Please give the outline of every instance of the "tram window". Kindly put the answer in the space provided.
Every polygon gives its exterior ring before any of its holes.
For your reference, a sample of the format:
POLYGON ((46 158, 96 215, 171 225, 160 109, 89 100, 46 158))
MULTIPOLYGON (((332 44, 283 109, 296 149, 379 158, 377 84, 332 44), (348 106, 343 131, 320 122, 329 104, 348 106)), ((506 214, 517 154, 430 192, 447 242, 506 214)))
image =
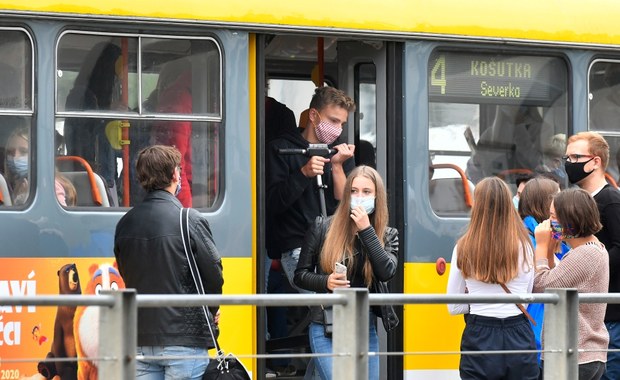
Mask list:
POLYGON ((445 206, 452 210, 458 210, 461 205, 448 206, 450 202, 457 203, 465 198, 455 196, 465 184, 460 177, 459 170, 464 173, 468 181, 474 184, 489 176, 501 176, 513 189, 516 177, 521 173, 550 172, 565 184, 566 178, 560 158, 564 151, 568 126, 567 88, 568 78, 566 62, 561 58, 510 54, 469 53, 438 50, 431 55, 428 68, 429 100, 429 151, 431 159, 430 165, 448 163, 457 169, 435 171, 430 179, 429 194, 433 208, 439 216, 454 216, 455 212, 445 212, 436 205, 445 206), (447 186, 454 187, 454 192, 436 188, 440 182, 447 186), (437 197, 450 197, 437 202, 437 197))
POLYGON ((291 79, 279 79, 271 78, 268 82, 268 96, 269 96, 284 104, 294 112, 299 126, 303 128, 306 126, 301 124, 300 117, 303 111, 307 109, 309 105, 316 86, 311 80, 291 79))
MULTIPOLYGON (((70 32, 63 35, 58 43, 57 94, 57 153, 85 159, 86 165, 63 161, 59 168, 61 172, 83 172, 88 165, 104 184, 105 198, 103 202, 96 201, 94 205, 132 206, 140 202, 145 196, 136 178, 135 167, 138 152, 144 147, 155 144, 176 146, 182 154, 182 189, 178 196, 185 207, 212 208, 218 196, 220 168, 220 139, 222 95, 221 80, 221 53, 213 39, 203 38, 91 34, 70 32)), ((82 189, 77 186, 77 206, 93 206, 89 188, 82 189)))
POLYGON ((589 129, 603 132, 620 132, 620 61, 597 60, 592 63, 589 70, 589 129))
POLYGON ((376 72, 375 65, 370 63, 356 65, 355 72, 355 81, 356 85, 355 98, 358 108, 356 124, 356 144, 355 157, 357 165, 367 165, 372 167, 376 167, 376 140, 377 132, 376 109, 376 72))
POLYGON ((19 207, 25 205, 32 198, 33 180, 32 154, 34 148, 31 144, 33 97, 33 50, 31 40, 25 32, 19 29, 0 29, 0 54, 3 58, 0 64, 0 137, 0 205, 3 209, 9 206, 19 207))

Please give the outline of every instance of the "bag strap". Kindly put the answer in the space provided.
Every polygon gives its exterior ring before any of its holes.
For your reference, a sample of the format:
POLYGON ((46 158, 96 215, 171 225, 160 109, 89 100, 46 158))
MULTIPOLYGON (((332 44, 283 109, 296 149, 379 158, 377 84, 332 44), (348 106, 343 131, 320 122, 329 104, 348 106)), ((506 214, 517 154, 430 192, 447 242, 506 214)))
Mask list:
MULTIPOLYGON (((192 277, 198 293, 204 295, 205 293, 202 281, 194 255, 191 248, 191 244, 189 226, 189 208, 182 208, 180 215, 180 226, 181 228, 185 254, 187 259, 192 277)), ((209 320, 207 307, 203 305, 202 307, 204 315, 206 319, 209 330, 217 351, 218 360, 224 358, 224 353, 222 352, 209 320)))
MULTIPOLYGON (((519 309, 528 319, 533 325, 533 326, 537 326, 536 322, 523 306, 523 305, 519 303, 515 303, 515 304, 519 309)), ((510 290, 508 288, 504 283, 499 283, 499 284, 507 294, 512 294, 510 290)))

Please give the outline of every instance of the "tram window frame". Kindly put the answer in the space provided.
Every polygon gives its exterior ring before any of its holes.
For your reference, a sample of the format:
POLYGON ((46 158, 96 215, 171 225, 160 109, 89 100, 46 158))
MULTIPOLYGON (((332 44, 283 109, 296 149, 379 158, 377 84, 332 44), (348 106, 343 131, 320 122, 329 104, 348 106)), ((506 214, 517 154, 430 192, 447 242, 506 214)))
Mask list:
MULTIPOLYGON (((191 163, 186 166, 187 170, 193 168, 195 179, 191 186, 192 192, 187 200, 195 208, 214 210, 222 200, 223 156, 223 69, 223 50, 219 40, 210 36, 195 36, 179 34, 119 33, 72 30, 65 30, 58 38, 56 44, 55 111, 56 129, 63 134, 66 120, 100 120, 106 123, 105 137, 112 142, 115 138, 108 133, 111 122, 125 120, 142 130, 153 130, 158 125, 168 125, 166 134, 137 139, 135 134, 139 130, 129 129, 134 135, 127 142, 145 140, 147 145, 155 143, 153 139, 160 140, 157 136, 169 136, 162 141, 171 141, 163 144, 173 144, 169 135, 184 131, 179 125, 188 125, 187 148, 194 150, 191 163), (122 83, 118 91, 123 104, 128 104, 127 109, 120 111, 112 107, 107 110, 80 108, 74 110, 60 104, 66 100, 61 93, 61 76, 66 75, 63 56, 71 38, 81 40, 84 55, 102 41, 121 47, 121 40, 127 41, 129 56, 123 68, 122 51, 115 64, 116 80, 122 82, 123 73, 127 71, 128 85, 127 96, 122 93, 122 83), (179 84, 174 91, 189 91, 187 95, 175 92, 184 105, 171 105, 148 109, 144 105, 151 93, 145 81, 152 74, 151 82, 158 82, 166 68, 173 67, 165 75, 174 75, 175 84, 181 79, 182 70, 192 76, 187 85, 179 84), (208 156, 210 160, 204 168, 205 160, 198 160, 203 156, 208 156), (155 53, 148 50, 157 44, 161 45, 155 53), (170 65, 174 62, 183 62, 177 69, 170 65), (191 90, 198 82, 200 91, 191 90), (206 111, 196 111, 196 107, 205 107, 206 111), (206 178, 206 183, 198 183, 201 178, 206 178), (201 189, 202 193, 195 193, 197 188, 201 189)), ((116 157, 116 164, 110 168, 113 173, 104 183, 119 183, 124 180, 121 173, 125 160, 116 157)), ((93 207, 99 210, 116 210, 115 197, 126 195, 112 191, 110 202, 111 207, 93 207)), ((130 191, 141 190, 133 174, 130 179, 130 191)), ((75 61, 79 63, 71 75, 76 78, 85 61, 75 61)), ((67 153, 67 148, 57 141, 57 152, 67 153)), ((114 150, 121 150, 124 143, 119 127, 119 144, 114 150)), ((74 206, 71 210, 94 209, 88 206, 74 206)), ((124 204, 119 198, 118 207, 134 206, 136 203, 124 204)), ((131 151, 130 166, 135 165, 135 152, 131 151)), ((143 195, 135 196, 130 199, 141 199, 143 195)), ((172 84, 165 87, 174 88, 172 84)))
POLYGON ((589 65, 588 70, 588 130, 596 131, 602 134, 609 134, 620 133, 620 124, 615 128, 610 128, 605 125, 608 120, 603 121, 595 120, 601 117, 601 111, 613 114, 608 116, 620 116, 620 103, 615 103, 613 98, 609 96, 614 88, 620 93, 620 59, 614 59, 601 58, 593 60, 589 65), (602 109, 594 109, 600 107, 606 107, 602 109), (613 105, 613 109, 608 108, 613 105), (596 67, 602 65, 604 67, 596 67), (614 66, 613 70, 610 68, 614 66))
MULTIPOLYGON (((4 58, 2 65, 8 70, 14 70, 2 82, 6 85, 7 81, 23 77, 23 82, 15 81, 17 93, 8 97, 10 103, 5 106, 2 100, 5 95, 12 95, 6 93, 7 85, 3 86, 0 96, 0 117, 3 126, 10 125, 14 127, 3 129, 0 133, 0 165, 3 182, 0 191, 1 200, 0 205, 0 211, 13 210, 22 210, 28 207, 32 201, 36 187, 36 167, 34 158, 36 149, 34 132, 35 108, 36 104, 35 93, 35 65, 36 59, 34 41, 30 31, 22 27, 2 26, 0 30, 0 35, 6 34, 0 38, 0 53, 3 49, 2 43, 6 42, 12 46, 5 47, 12 53, 2 54, 4 58), (25 139, 28 145, 27 160, 27 174, 25 178, 11 176, 7 164, 7 146, 9 139, 20 142, 25 139), (27 131, 27 138, 23 137, 19 130, 27 131), (18 194, 13 193, 19 188, 22 193, 18 194), (20 52, 26 55, 20 55, 19 45, 23 46, 20 52), (7 36, 8 32, 15 36, 7 36)), ((20 150, 19 146, 14 149, 20 150)))
MULTIPOLYGON (((427 70, 428 89, 429 199, 431 208, 438 217, 468 217, 469 209, 465 203, 465 185, 473 195, 475 183, 490 175, 501 175, 515 192, 516 187, 514 182, 521 171, 552 171, 561 177, 562 166, 556 166, 555 156, 560 153, 557 146, 552 147, 551 143, 568 135, 570 121, 569 104, 570 94, 570 66, 565 56, 551 52, 511 51, 486 49, 472 50, 438 47, 429 55, 427 70), (441 114, 441 107, 450 110, 460 107, 466 109, 471 106, 461 125, 448 125, 435 115, 441 114), (473 66, 476 60, 488 64, 502 62, 505 67, 501 78, 497 75, 483 74, 473 66), (531 165, 517 164, 519 157, 531 157, 524 153, 518 154, 519 149, 535 150, 531 165), (449 170, 433 170, 432 164, 454 163, 456 168, 449 170), (488 171, 480 170, 480 152, 487 156, 488 171), (527 136, 527 149, 520 148, 516 137, 527 136), (454 136, 441 138, 441 131, 433 131, 438 126, 454 136), (521 124, 528 129, 528 134, 515 132, 521 124), (513 69, 518 63, 529 66, 518 71, 513 69), (491 87, 497 90, 491 97, 485 90, 491 87), (511 65, 511 75, 506 75, 506 65, 511 65), (456 204, 454 208, 443 208, 447 203, 456 204), (460 175, 459 170, 463 171, 468 183, 460 175), (455 198, 450 202, 445 202, 446 197, 455 198), (535 129, 529 129, 530 125, 536 125, 535 129), (442 197, 442 201, 438 202, 436 197, 442 197), (481 172, 476 176, 476 167, 481 172), (437 188, 442 181, 442 190, 437 188), (518 86, 518 96, 514 93, 518 86)), ((559 179, 564 182, 565 174, 559 179)))
POLYGON ((609 145, 610 155, 606 172, 616 184, 620 183, 620 123, 616 124, 615 128, 609 128, 605 123, 615 116, 620 116, 620 104, 615 102, 615 98, 610 96, 615 86, 615 91, 620 91, 620 59, 608 58, 597 58, 592 61, 588 68, 588 130, 600 133, 605 139, 609 145), (612 71, 611 65, 615 66, 612 71), (599 65, 603 65, 603 67, 596 67, 599 65))

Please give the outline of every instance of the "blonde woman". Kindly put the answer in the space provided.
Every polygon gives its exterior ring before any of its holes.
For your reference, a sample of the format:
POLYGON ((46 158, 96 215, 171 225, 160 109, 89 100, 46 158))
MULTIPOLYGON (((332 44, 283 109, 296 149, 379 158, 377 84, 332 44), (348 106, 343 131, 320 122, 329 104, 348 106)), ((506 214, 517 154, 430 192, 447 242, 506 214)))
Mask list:
MULTIPOLYGON (((476 187, 470 222, 464 234, 458 241, 454 249, 447 290, 449 294, 471 293, 480 295, 507 294, 502 285, 512 293, 524 294, 532 291, 534 275, 532 246, 528 233, 512 203, 512 195, 507 185, 498 177, 490 177, 481 181, 476 187)), ((450 314, 466 314, 466 326, 462 334, 461 351, 535 350, 536 346, 533 331, 526 317, 518 306, 510 303, 484 304, 473 303, 469 305, 448 305, 450 314)), ((459 368, 461 379, 537 379, 539 374, 536 353, 491 355, 462 355, 459 368)))
MULTIPOLYGON (((383 182, 377 171, 367 166, 359 166, 352 171, 346 181, 343 197, 334 215, 326 219, 319 218, 309 231, 304 242, 295 274, 295 284, 299 287, 319 293, 328 293, 339 287, 363 287, 370 288, 374 281, 388 281, 396 274, 398 247, 398 231, 387 226, 388 218, 387 196, 383 182), (336 273, 335 268, 337 264, 346 266, 346 273, 336 273)), ((325 335, 323 314, 321 308, 314 308, 309 331, 310 344, 313 353, 332 353, 332 339, 325 335)), ((321 357, 314 360, 319 374, 323 380, 331 379, 332 371, 332 357, 321 357)), ((374 315, 373 313, 369 329, 369 351, 378 351, 378 341, 374 315)), ((379 379, 379 363, 378 356, 369 358, 369 380, 379 379)))

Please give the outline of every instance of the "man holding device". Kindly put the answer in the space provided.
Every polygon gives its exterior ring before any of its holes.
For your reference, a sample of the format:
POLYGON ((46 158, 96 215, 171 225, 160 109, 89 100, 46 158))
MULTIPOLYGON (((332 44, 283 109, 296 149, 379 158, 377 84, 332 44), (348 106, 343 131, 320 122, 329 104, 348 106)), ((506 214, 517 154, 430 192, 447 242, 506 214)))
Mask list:
POLYGON ((321 87, 316 89, 311 101, 307 127, 301 132, 297 130, 291 131, 272 141, 267 151, 267 247, 269 258, 280 259, 289 282, 293 285, 293 278, 305 234, 309 226, 321 213, 320 189, 324 190, 326 210, 327 215, 331 215, 342 197, 346 176, 354 167, 354 145, 344 143, 333 145, 340 135, 349 115, 356 108, 353 100, 342 91, 331 87, 321 87), (280 149, 307 149, 310 144, 320 144, 332 146, 338 152, 330 158, 321 156, 285 155, 280 154, 280 149), (322 177, 322 189, 317 184, 317 175, 322 177))

